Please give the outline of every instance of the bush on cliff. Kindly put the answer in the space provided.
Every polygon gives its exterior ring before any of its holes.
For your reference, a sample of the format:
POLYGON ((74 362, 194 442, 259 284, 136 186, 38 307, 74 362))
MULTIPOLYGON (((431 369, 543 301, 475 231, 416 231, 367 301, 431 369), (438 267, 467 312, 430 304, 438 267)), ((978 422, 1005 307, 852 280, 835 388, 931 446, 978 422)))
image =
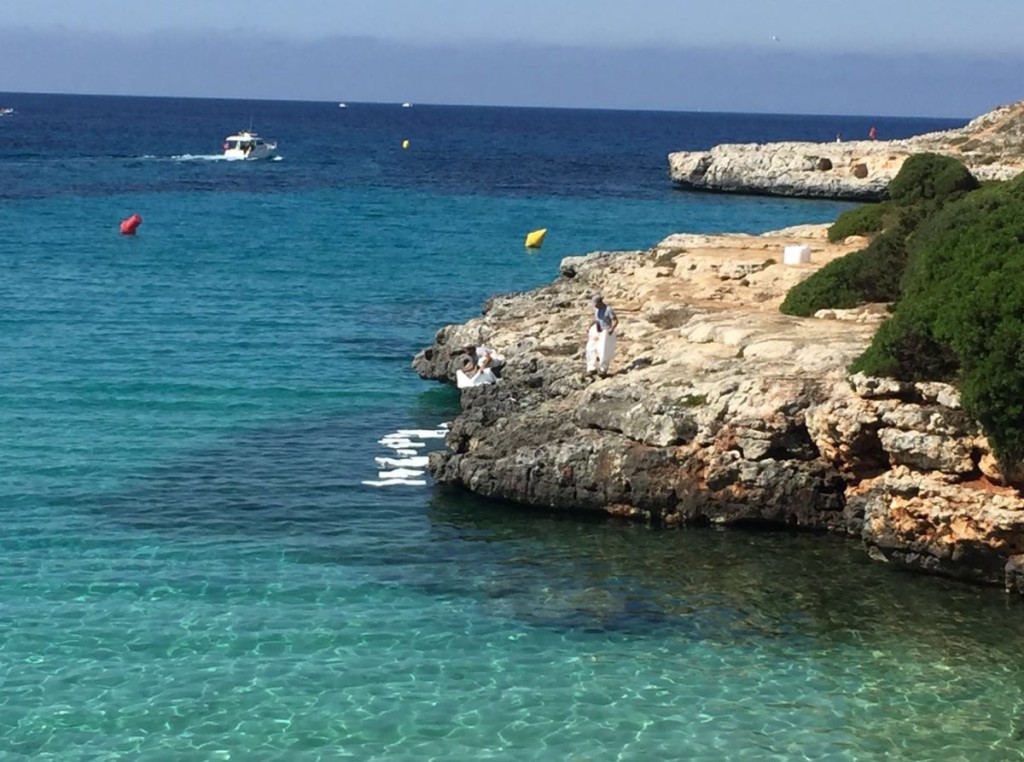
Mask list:
POLYGON ((979 187, 979 183, 963 164, 953 158, 931 153, 911 155, 904 163, 887 188, 889 201, 862 205, 841 214, 828 230, 828 239, 832 242, 839 242, 850 236, 857 235, 867 236, 888 229, 906 215, 908 208, 922 205, 939 206, 979 187))
POLYGON ((1009 183, 978 190, 948 205, 923 223, 913 238, 902 300, 897 304, 893 318, 881 327, 868 349, 851 369, 908 380, 947 380, 957 382, 965 411, 981 423, 998 456, 1006 462, 1015 462, 1024 457, 1024 175, 1009 183))
POLYGON ((899 172, 888 184, 888 197, 897 205, 908 206, 926 202, 935 202, 942 203, 956 198, 979 187, 978 181, 961 162, 951 157, 930 153, 914 154, 906 159, 899 172))
POLYGON ((907 257, 904 236, 899 232, 885 232, 873 239, 867 247, 830 262, 813 275, 789 291, 780 307, 784 315, 809 316, 821 309, 849 309, 865 303, 894 301, 899 297, 901 280, 907 257))
POLYGON ((870 302, 895 302, 901 297, 903 276, 908 260, 907 246, 920 224, 948 203, 978 187, 977 181, 961 163, 952 158, 933 154, 919 154, 908 158, 888 187, 891 200, 885 203, 859 207, 841 215, 829 229, 829 240, 838 241, 850 235, 881 231, 867 247, 830 263, 789 291, 780 308, 783 313, 798 316, 810 316, 820 309, 853 307, 870 302))
POLYGON ((881 231, 884 227, 886 215, 890 205, 885 202, 872 204, 865 204, 842 213, 828 229, 828 241, 835 243, 840 242, 850 236, 867 236, 881 231))

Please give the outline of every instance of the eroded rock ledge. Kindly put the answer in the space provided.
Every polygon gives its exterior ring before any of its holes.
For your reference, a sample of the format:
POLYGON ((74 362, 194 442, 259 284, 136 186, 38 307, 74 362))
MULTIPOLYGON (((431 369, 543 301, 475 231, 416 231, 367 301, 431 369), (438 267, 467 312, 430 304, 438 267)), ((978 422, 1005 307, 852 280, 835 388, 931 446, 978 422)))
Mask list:
POLYGON ((915 153, 932 152, 953 156, 964 163, 979 180, 1007 180, 1024 171, 1024 101, 998 108, 973 120, 963 128, 927 134, 904 140, 878 141, 863 140, 825 143, 787 142, 760 144, 723 144, 706 151, 677 152, 669 154, 669 176, 679 187, 728 192, 857 200, 876 200, 883 197, 888 183, 898 172, 906 158, 915 153))
POLYGON ((960 408, 955 388, 939 384, 906 384, 847 375, 844 368, 864 349, 885 311, 882 306, 800 320, 779 314, 778 305, 787 290, 822 264, 858 245, 828 245, 822 225, 757 236, 672 236, 651 250, 565 258, 558 280, 533 292, 492 297, 480 318, 440 329, 433 345, 417 355, 413 364, 422 377, 453 382, 459 348, 469 343, 490 345, 507 356, 502 383, 462 391, 462 412, 453 422, 445 450, 430 456, 434 478, 488 496, 526 504, 631 517, 670 525, 684 523, 758 524, 830 531, 862 538, 874 558, 1024 592, 1024 498, 994 463, 987 440, 960 408), (621 316, 619 351, 609 379, 584 378, 583 343, 589 318, 588 295, 599 289, 621 316), (812 264, 780 265, 784 244, 811 244, 812 264))

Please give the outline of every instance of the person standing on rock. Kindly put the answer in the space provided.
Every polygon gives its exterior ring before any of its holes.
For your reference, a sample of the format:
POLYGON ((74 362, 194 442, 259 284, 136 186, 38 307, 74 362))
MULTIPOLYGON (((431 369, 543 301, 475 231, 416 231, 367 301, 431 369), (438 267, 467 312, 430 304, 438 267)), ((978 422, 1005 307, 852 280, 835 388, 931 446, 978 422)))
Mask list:
POLYGON ((588 374, 597 372, 603 377, 607 375, 614 356, 616 345, 616 338, 615 334, 618 324, 618 319, 611 307, 605 303, 601 294, 595 294, 591 300, 594 311, 594 318, 588 330, 588 337, 585 351, 588 374))
POLYGON ((869 130, 869 140, 877 140, 877 129, 875 125, 872 125, 869 130))

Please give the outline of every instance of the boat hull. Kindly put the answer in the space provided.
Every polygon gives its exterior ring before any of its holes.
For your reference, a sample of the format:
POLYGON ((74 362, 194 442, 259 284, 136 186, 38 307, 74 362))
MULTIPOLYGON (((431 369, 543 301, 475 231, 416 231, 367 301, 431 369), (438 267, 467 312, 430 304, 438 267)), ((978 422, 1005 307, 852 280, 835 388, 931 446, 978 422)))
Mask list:
POLYGON ((275 158, 277 143, 262 138, 253 131, 242 131, 226 137, 223 147, 223 158, 231 160, 257 160, 275 158))
POLYGON ((223 153, 224 158, 230 160, 250 160, 271 159, 276 157, 276 146, 267 145, 265 146, 258 146, 247 152, 241 149, 225 149, 223 153))

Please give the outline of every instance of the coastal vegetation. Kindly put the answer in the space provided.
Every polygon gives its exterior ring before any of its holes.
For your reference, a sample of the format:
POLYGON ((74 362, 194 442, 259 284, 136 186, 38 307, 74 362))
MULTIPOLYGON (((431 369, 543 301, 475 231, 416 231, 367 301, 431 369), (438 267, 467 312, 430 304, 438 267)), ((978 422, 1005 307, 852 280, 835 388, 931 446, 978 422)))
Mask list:
POLYGON ((828 239, 832 242, 839 242, 850 236, 869 236, 898 226, 906 233, 911 231, 919 221, 947 203, 979 187, 977 179, 956 159, 933 153, 923 153, 909 157, 887 188, 888 200, 859 206, 840 215, 829 228, 828 239))
POLYGON ((842 235, 875 235, 865 248, 832 262, 789 292, 781 308, 787 314, 810 315, 822 308, 849 308, 872 302, 890 302, 892 315, 880 328, 866 352, 852 364, 851 370, 908 381, 948 381, 959 387, 964 410, 981 423, 997 455, 1007 464, 1024 459, 1024 190, 1024 176, 982 188, 957 160, 925 153, 908 160, 889 186, 889 201, 842 215, 836 222, 842 235))
POLYGON ((873 236, 865 248, 833 261, 789 292, 781 307, 782 313, 799 316, 809 316, 821 309, 849 309, 865 303, 894 302, 901 298, 903 277, 908 261, 908 246, 920 224, 945 206, 978 187, 978 182, 958 160, 937 154, 925 153, 908 158, 899 172, 888 185, 888 201, 860 206, 841 215, 829 229, 829 240, 836 242, 851 236, 873 236))
POLYGON ((848 237, 859 235, 869 235, 880 232, 883 228, 890 209, 888 202, 882 202, 873 204, 864 204, 841 214, 828 229, 828 241, 835 243, 842 241, 848 237))

